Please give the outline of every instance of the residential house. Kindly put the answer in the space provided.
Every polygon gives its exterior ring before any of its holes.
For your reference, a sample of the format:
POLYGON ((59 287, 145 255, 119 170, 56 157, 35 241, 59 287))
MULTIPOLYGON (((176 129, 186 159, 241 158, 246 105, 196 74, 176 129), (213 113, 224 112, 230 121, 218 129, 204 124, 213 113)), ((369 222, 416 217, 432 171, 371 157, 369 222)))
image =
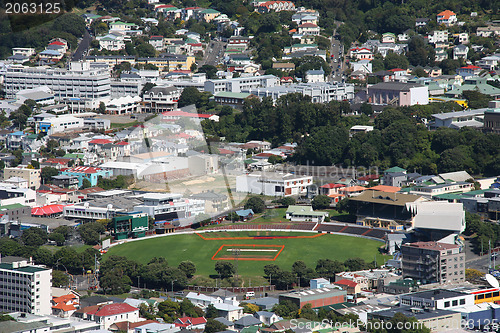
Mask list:
POLYGON ((256 7, 255 5, 255 11, 257 11, 260 13, 267 13, 272 11, 276 12, 283 11, 295 11, 295 4, 291 1, 283 0, 280 0, 276 1, 270 1, 258 2, 256 7))
POLYGON ((252 326, 262 326, 262 322, 256 317, 252 315, 247 315, 242 317, 235 321, 234 320, 234 325, 235 329, 239 330, 252 326))
POLYGON ((416 18, 415 26, 418 28, 426 26, 429 21, 429 18, 416 18))
POLYGON ((144 112, 155 113, 159 113, 168 111, 172 111, 177 109, 177 101, 179 100, 181 91, 177 88, 173 86, 157 86, 152 88, 144 94, 143 99, 143 108, 144 112))
POLYGON ((382 34, 382 43, 395 43, 396 41, 396 35, 394 33, 388 32, 382 34))
POLYGON ((450 10, 446 10, 437 14, 437 23, 439 24, 443 24, 446 26, 451 26, 457 23, 457 17, 455 13, 450 10))
POLYGON ((500 27, 498 26, 488 25, 490 26, 484 27, 478 27, 476 31, 476 35, 479 37, 487 37, 496 36, 500 35, 500 27))
POLYGON ((164 40, 163 36, 155 35, 149 37, 149 43, 150 44, 158 51, 162 51, 164 48, 164 40))
POLYGON ((108 170, 104 170, 100 168, 83 166, 75 167, 63 170, 60 174, 69 176, 73 176, 78 178, 78 187, 82 187, 83 181, 85 178, 90 182, 91 186, 96 186, 98 181, 99 177, 107 178, 111 177, 112 172, 108 170))
POLYGON ((374 53, 368 48, 363 48, 356 47, 351 49, 350 50, 350 56, 352 59, 363 60, 368 60, 370 61, 374 59, 374 53))
POLYGON ((466 65, 468 66, 461 67, 457 69, 457 74, 465 78, 465 77, 472 76, 478 76, 483 70, 482 68, 474 65, 466 65))
POLYGON ((298 26, 298 33, 301 35, 319 35, 320 31, 320 27, 315 24, 311 23, 304 23, 298 26))
POLYGON ((321 82, 325 82, 325 73, 323 69, 321 68, 318 70, 310 70, 306 71, 305 76, 305 78, 306 82, 311 83, 321 82))
POLYGON ((204 330, 206 325, 207 321, 204 317, 199 317, 195 318, 191 317, 180 317, 174 321, 174 325, 178 327, 190 330, 204 330))
POLYGON ((262 323, 267 326, 269 326, 280 320, 282 320, 282 318, 277 315, 273 312, 265 311, 256 311, 258 312, 254 313, 254 317, 256 318, 262 323))
POLYGON ((198 13, 198 15, 201 19, 207 23, 209 23, 215 19, 215 18, 221 14, 219 11, 212 9, 206 9, 198 13))
POLYGON ((112 304, 88 306, 77 310, 74 314, 75 317, 80 318, 86 320, 94 321, 101 324, 104 329, 108 329, 112 324, 117 323, 123 321, 135 322, 139 321, 139 309, 136 308, 126 303, 112 303, 112 304))
POLYGON ((62 295, 59 293, 54 293, 54 289, 64 291, 64 289, 58 288, 53 288, 52 297, 52 314, 64 318, 69 318, 79 307, 79 303, 80 295, 72 290, 68 290, 62 295))
POLYGON ((461 44, 462 45, 458 45, 453 48, 453 59, 455 60, 462 59, 466 60, 469 51, 469 47, 465 45, 461 44))

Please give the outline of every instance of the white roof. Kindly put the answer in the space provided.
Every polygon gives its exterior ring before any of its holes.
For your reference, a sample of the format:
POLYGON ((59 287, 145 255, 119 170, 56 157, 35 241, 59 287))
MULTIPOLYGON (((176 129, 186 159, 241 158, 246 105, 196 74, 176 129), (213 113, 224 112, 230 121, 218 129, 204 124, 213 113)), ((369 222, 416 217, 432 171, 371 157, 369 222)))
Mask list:
POLYGON ((234 311, 239 310, 244 308, 237 306, 231 304, 223 303, 215 303, 214 306, 217 310, 226 311, 234 311))
POLYGON ((416 214, 414 218, 414 228, 420 228, 429 229, 446 230, 463 232, 465 229, 465 214, 462 203, 450 203, 446 201, 426 201, 422 202, 408 203, 406 205, 407 209, 416 214))
POLYGON ((463 182, 469 179, 474 178, 472 176, 465 171, 455 171, 457 172, 442 173, 438 175, 444 180, 449 179, 456 182, 463 182))

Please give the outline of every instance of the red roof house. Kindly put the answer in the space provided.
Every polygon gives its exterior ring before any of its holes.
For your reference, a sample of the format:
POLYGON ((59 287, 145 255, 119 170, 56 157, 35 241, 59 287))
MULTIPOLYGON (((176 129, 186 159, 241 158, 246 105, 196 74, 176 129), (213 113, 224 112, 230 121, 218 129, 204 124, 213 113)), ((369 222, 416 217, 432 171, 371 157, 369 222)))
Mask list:
POLYGON ((207 321, 204 317, 192 318, 194 317, 181 317, 174 321, 174 323, 177 327, 181 327, 189 329, 204 329, 207 321))
POLYGON ((342 289, 347 291, 348 294, 356 294, 360 292, 361 292, 361 288, 359 284, 351 280, 346 279, 342 279, 334 283, 334 284, 339 286, 343 288, 342 289))
POLYGON ((74 315, 81 318, 88 320, 95 321, 103 324, 103 328, 107 330, 112 324, 120 322, 126 320, 130 322, 139 322, 139 309, 132 306, 126 303, 113 303, 111 304, 99 305, 91 306, 80 309, 76 311, 74 315))

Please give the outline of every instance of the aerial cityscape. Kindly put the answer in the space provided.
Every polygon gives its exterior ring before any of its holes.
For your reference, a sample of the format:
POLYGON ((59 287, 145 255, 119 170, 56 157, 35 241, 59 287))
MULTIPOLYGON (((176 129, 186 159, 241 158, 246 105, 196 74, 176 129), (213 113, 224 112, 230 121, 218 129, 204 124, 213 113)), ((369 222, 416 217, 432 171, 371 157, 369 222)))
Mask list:
POLYGON ((500 2, 496 0, 369 0, 77 0, 0 0, 0 333, 361 333, 500 332, 500 2))

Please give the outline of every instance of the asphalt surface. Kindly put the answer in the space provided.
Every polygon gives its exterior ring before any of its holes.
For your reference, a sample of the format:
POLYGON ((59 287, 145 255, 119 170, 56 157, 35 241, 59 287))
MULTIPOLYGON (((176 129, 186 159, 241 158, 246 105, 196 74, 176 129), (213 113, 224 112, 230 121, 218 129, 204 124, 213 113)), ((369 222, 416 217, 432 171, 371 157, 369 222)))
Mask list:
POLYGON ((92 39, 88 31, 86 29, 83 37, 78 46, 78 47, 73 55, 72 60, 75 61, 80 61, 83 57, 86 50, 90 47, 90 43, 92 39))
POLYGON ((223 61, 224 49, 226 43, 219 41, 212 40, 207 47, 204 58, 201 62, 200 60, 199 67, 200 67, 204 65, 211 65, 216 66, 223 61))

